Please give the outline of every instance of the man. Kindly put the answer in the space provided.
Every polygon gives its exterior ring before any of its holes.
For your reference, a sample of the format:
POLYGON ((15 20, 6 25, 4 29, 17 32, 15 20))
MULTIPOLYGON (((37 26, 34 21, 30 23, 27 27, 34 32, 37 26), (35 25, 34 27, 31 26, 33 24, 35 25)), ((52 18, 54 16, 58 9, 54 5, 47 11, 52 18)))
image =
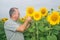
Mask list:
POLYGON ((18 8, 14 8, 16 7, 12 8, 11 8, 9 12, 10 18, 9 20, 5 22, 4 27, 7 39, 8 40, 24 40, 23 32, 29 27, 29 22, 31 22, 31 18, 29 16, 23 24, 19 24, 15 21, 17 21, 19 17, 19 12, 18 8))

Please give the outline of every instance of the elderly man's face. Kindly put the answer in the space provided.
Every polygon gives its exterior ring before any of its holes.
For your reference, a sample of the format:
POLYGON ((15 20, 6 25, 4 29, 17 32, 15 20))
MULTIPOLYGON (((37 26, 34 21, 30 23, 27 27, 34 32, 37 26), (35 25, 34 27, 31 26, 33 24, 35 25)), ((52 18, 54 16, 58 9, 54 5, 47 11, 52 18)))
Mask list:
POLYGON ((17 9, 14 10, 16 11, 12 14, 12 18, 15 20, 18 20, 19 16, 19 10, 17 9))

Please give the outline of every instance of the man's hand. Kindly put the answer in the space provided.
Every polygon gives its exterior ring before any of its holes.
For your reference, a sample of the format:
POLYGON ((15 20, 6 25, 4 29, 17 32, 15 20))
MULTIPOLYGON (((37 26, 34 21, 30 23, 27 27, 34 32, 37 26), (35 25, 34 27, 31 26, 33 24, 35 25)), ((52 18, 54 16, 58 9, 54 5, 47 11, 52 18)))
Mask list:
POLYGON ((26 20, 29 22, 31 22, 32 18, 30 17, 29 16, 26 20))
POLYGON ((29 25, 28 23, 27 28, 29 28, 30 24, 29 25))
POLYGON ((30 18, 32 17, 28 17, 24 23, 17 28, 17 31, 23 32, 30 26, 29 21, 30 23, 32 19, 30 18))

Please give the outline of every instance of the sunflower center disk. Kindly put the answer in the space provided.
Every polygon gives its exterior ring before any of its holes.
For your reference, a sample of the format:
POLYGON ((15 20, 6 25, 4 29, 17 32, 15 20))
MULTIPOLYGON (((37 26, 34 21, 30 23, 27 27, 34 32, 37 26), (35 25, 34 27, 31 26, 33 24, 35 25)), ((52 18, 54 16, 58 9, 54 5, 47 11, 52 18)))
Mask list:
POLYGON ((37 18, 39 18, 39 15, 37 14, 34 16, 37 18))
POLYGON ((33 10, 29 10, 29 14, 33 13, 33 10))
POLYGON ((46 10, 43 9, 41 12, 43 14, 45 14, 46 10))
POLYGON ((55 15, 51 17, 52 21, 56 21, 58 19, 57 15, 55 15))

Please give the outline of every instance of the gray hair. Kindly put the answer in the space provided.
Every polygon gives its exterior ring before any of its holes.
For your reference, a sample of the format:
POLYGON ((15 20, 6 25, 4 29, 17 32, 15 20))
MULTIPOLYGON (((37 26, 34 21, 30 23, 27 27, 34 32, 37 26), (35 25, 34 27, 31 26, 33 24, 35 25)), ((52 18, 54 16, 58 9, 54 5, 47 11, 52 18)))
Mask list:
POLYGON ((10 18, 12 15, 12 14, 16 11, 14 10, 19 8, 14 7, 10 9, 9 12, 10 18))

